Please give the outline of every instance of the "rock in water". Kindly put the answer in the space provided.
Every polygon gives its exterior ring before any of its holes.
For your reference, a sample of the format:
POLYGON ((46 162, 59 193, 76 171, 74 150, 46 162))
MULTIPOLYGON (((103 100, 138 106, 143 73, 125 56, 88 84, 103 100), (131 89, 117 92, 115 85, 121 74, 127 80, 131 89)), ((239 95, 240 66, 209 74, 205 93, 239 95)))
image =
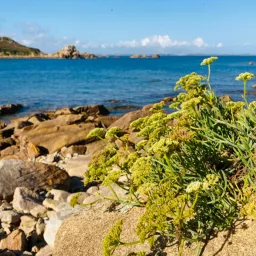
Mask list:
POLYGON ((0 160, 0 198, 11 199, 14 193, 15 187, 25 187, 31 190, 44 189, 48 190, 57 187, 64 189, 68 189, 70 181, 70 178, 66 172, 55 166, 36 162, 30 162, 19 160, 0 160))
POLYGON ((160 58, 160 55, 159 54, 156 54, 152 55, 153 60, 154 59, 156 59, 160 58))
POLYGON ((0 106, 0 116, 13 114, 17 112, 22 108, 23 108, 23 105, 19 104, 6 104, 8 105, 4 105, 0 106))

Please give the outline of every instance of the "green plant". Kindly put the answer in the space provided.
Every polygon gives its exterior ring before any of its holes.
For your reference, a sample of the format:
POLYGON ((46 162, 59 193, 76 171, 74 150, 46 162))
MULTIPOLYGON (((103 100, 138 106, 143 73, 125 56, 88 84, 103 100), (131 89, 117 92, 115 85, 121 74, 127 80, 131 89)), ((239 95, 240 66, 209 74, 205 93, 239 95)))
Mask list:
MULTIPOLYGON (((236 79, 244 82, 244 102, 238 102, 228 101, 215 95, 210 82, 210 66, 218 58, 212 57, 204 60, 201 65, 208 65, 208 76, 206 77, 193 73, 180 78, 174 89, 183 89, 170 107, 177 109, 174 113, 168 114, 162 111, 163 103, 158 103, 151 110, 153 115, 134 121, 130 126, 142 140, 136 145, 130 142, 128 135, 123 135, 118 128, 108 132, 114 139, 122 141, 122 147, 113 140, 101 154, 95 157, 89 166, 89 170, 86 174, 88 181, 96 181, 109 185, 113 183, 127 190, 129 195, 126 201, 115 200, 120 203, 131 204, 145 208, 145 212, 139 221, 137 228, 137 234, 141 242, 149 241, 153 245, 157 238, 162 236, 177 240, 179 247, 178 255, 181 255, 186 241, 197 243, 199 255, 202 243, 215 236, 217 232, 230 228, 237 219, 249 217, 253 219, 256 213, 255 199, 256 157, 256 136, 254 135, 256 127, 256 102, 248 103, 246 97, 246 83, 255 76, 249 73, 240 74, 236 79)), ((115 245, 121 247, 121 243, 115 245)))

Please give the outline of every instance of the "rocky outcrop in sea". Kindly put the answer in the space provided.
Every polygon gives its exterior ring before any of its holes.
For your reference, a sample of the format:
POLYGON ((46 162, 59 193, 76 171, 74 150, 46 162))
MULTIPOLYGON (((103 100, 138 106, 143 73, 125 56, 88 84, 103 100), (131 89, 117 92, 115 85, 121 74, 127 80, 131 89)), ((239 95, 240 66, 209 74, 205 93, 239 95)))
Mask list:
POLYGON ((96 59, 99 57, 95 55, 94 54, 86 53, 81 53, 77 50, 76 46, 72 45, 68 45, 63 48, 56 53, 52 55, 50 55, 54 58, 72 59, 96 59))

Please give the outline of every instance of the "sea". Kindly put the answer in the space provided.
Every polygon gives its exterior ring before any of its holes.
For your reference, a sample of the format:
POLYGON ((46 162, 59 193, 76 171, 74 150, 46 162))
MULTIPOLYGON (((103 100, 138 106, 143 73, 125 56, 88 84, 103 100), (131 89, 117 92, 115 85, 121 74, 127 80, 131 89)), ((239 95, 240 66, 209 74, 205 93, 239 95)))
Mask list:
MULTIPOLYGON (((120 115, 148 104, 155 103, 166 97, 172 96, 176 96, 178 92, 173 89, 177 80, 181 77, 192 72, 196 72, 202 75, 207 75, 207 67, 199 65, 206 56, 163 56, 159 59, 131 59, 127 56, 122 56, 118 58, 83 59, 77 60, 51 59, 5 59, 0 60, 0 105, 11 103, 19 103, 25 106, 16 116, 22 116, 37 112, 52 110, 65 107, 70 107, 82 105, 102 104, 109 108, 112 115, 120 115)), ((233 100, 242 100, 243 86, 241 82, 235 80, 236 76, 243 72, 247 72, 256 73, 256 56, 220 56, 218 61, 214 62, 211 67, 211 83, 214 90, 218 96, 229 94, 233 100), (252 61, 255 65, 248 65, 252 61)), ((256 100, 256 89, 252 89, 252 85, 256 83, 256 79, 248 82, 248 101, 252 101, 256 100)))

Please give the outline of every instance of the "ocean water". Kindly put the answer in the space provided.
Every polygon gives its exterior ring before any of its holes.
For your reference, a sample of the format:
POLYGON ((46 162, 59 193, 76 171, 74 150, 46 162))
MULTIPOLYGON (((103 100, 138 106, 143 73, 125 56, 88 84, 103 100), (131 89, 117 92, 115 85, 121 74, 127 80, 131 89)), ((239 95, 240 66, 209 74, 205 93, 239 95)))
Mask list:
MULTIPOLYGON (((180 77, 185 75, 194 71, 203 75, 207 75, 207 67, 201 67, 200 64, 205 57, 195 56, 166 56, 159 59, 131 59, 127 57, 105 59, 87 60, 51 60, 47 59, 19 60, 0 60, 0 105, 10 103, 20 103, 26 106, 19 115, 71 106, 97 104, 103 104, 107 106, 135 106, 139 107, 160 101, 164 97, 178 95, 173 89, 176 82, 180 77), (116 99, 119 102, 113 103, 109 102, 116 99)), ((221 56, 218 61, 213 64, 211 70, 211 80, 213 88, 218 95, 228 94, 235 100, 242 100, 243 84, 235 80, 235 77, 242 72, 249 72, 256 73, 256 65, 251 66, 248 64, 251 60, 256 62, 256 57, 248 56, 221 56)), ((256 79, 249 82, 247 90, 256 93, 256 89, 252 89, 251 86, 256 83, 256 79)), ((256 94, 248 94, 248 101, 256 100, 256 94)), ((114 114, 120 114, 124 112, 118 108, 110 113, 114 114)), ((131 109, 127 109, 123 111, 129 111, 131 109)))

